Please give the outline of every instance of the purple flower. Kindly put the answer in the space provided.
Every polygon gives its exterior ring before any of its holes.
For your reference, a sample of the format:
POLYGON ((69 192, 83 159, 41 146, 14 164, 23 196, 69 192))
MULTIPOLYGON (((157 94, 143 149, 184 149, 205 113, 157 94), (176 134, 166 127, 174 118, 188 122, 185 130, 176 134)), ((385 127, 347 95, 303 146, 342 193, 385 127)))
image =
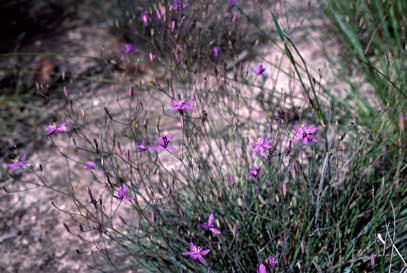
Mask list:
POLYGON ((147 25, 149 23, 150 19, 149 14, 146 12, 143 13, 141 18, 144 25, 147 25))
POLYGON ((123 184, 118 188, 117 195, 113 195, 113 197, 114 197, 121 200, 130 200, 135 199, 126 195, 127 189, 125 185, 123 184))
POLYGON ((16 169, 29 165, 29 162, 21 159, 19 158, 14 159, 11 163, 7 163, 7 167, 9 171, 10 174, 13 174, 16 169))
POLYGON ((260 168, 256 166, 253 166, 250 170, 248 174, 248 177, 256 180, 257 179, 259 178, 260 168))
POLYGON ((238 17, 238 13, 236 12, 234 12, 232 18, 232 23, 235 24, 236 24, 238 17))
POLYGON ((205 259, 202 257, 206 255, 210 252, 210 249, 205 250, 200 246, 195 246, 191 241, 189 244, 189 250, 191 251, 181 253, 184 256, 188 256, 193 260, 197 260, 197 259, 203 264, 205 264, 205 259))
POLYGON ((213 56, 217 58, 219 55, 220 51, 219 47, 214 47, 213 50, 213 56))
POLYGON ((125 43, 124 47, 123 48, 123 53, 127 55, 129 54, 133 54, 138 53, 138 50, 130 43, 125 43))
POLYGON ((149 52, 148 59, 149 57, 150 62, 153 62, 156 57, 152 52, 149 52))
POLYGON ((260 152, 261 156, 265 157, 266 156, 264 152, 265 149, 271 149, 271 139, 267 140, 266 140, 262 137, 260 137, 256 142, 252 143, 253 150, 252 148, 251 152, 254 153, 260 152))
POLYGON ((144 152, 149 150, 149 148, 143 144, 137 144, 136 150, 139 152, 144 152))
POLYGON ((257 273, 267 273, 267 272, 266 268, 264 264, 258 264, 257 267, 257 273))
POLYGON ((151 146, 150 145, 149 150, 156 151, 164 150, 171 151, 175 151, 176 149, 176 147, 172 146, 168 146, 172 138, 172 135, 166 135, 168 136, 163 136, 158 139, 159 146, 151 146))
POLYGON ((220 230, 219 230, 214 227, 214 214, 212 211, 209 216, 208 221, 206 224, 201 224, 198 226, 202 228, 202 229, 211 231, 214 234, 219 234, 221 233, 220 230))
POLYGON ((230 0, 228 1, 230 6, 235 6, 237 4, 238 0, 230 0))
POLYGON ((278 259, 273 256, 269 256, 267 259, 267 261, 268 265, 272 268, 276 266, 278 262, 278 259))
POLYGON ((156 17, 158 20, 162 20, 162 15, 159 9, 157 9, 156 12, 156 17))
POLYGON ((178 101, 173 99, 171 101, 172 105, 172 109, 170 111, 172 112, 181 111, 181 112, 185 110, 192 111, 193 111, 193 107, 192 106, 193 102, 192 98, 191 100, 182 100, 178 101))
POLYGON ((376 255, 372 254, 370 256, 370 263, 373 268, 375 265, 375 256, 376 255))
POLYGON ((91 170, 95 169, 96 165, 93 161, 87 161, 85 165, 85 168, 91 170))
POLYGON ((253 69, 252 67, 252 71, 258 75, 262 75, 265 71, 265 67, 261 64, 257 64, 253 69))
POLYGON ((292 128, 296 131, 296 135, 292 140, 292 142, 296 142, 300 140, 302 140, 302 142, 305 146, 306 145, 310 142, 317 142, 317 141, 313 136, 313 135, 317 130, 317 128, 315 127, 310 127, 306 124, 302 127, 296 125, 292 128))
POLYGON ((52 135, 58 133, 62 133, 67 131, 66 124, 67 126, 67 122, 63 122, 58 124, 54 123, 47 126, 47 133, 48 135, 52 135))
POLYGON ((182 9, 186 9, 184 8, 188 7, 188 3, 186 2, 182 4, 181 5, 181 1, 179 0, 173 0, 173 2, 172 6, 174 10, 182 9))

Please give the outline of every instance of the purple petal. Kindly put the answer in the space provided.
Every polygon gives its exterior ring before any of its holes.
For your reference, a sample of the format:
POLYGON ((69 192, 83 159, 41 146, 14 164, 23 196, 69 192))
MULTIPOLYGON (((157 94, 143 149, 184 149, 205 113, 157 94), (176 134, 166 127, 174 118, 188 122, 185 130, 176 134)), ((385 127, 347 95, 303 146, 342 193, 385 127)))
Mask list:
POLYGON ((309 144, 308 143, 308 139, 306 136, 304 139, 303 137, 302 143, 305 145, 309 144))
POLYGON ((186 256, 190 256, 194 254, 194 252, 183 252, 182 255, 186 256))
POLYGON ((159 151, 165 149, 161 146, 151 146, 147 148, 150 150, 153 151, 159 151))
POLYGON ((121 200, 124 199, 122 197, 117 195, 113 194, 113 197, 121 200))
POLYGON ((209 229, 213 234, 217 234, 217 235, 221 233, 220 230, 219 230, 215 228, 209 228, 209 229))
POLYGON ((180 105, 180 104, 177 100, 171 99, 171 102, 173 106, 179 107, 180 105))
POLYGON ((205 259, 200 255, 197 256, 197 257, 200 262, 205 265, 206 263, 205 259))
POLYGON ((177 149, 177 148, 173 146, 170 146, 166 147, 166 150, 172 152, 176 151, 177 149))
POLYGON ((199 224, 198 226, 203 229, 206 230, 210 229, 209 228, 209 225, 207 224, 199 224))
POLYGON ((303 130, 300 126, 296 125, 294 127, 293 125, 293 130, 295 130, 297 134, 301 134, 302 135, 303 134, 303 130))
POLYGON ((306 130, 306 131, 308 134, 312 134, 316 132, 318 128, 314 127, 312 128, 306 130))
POLYGON ((256 145, 251 151, 251 153, 256 153, 260 150, 260 146, 256 145))
POLYGON ((213 226, 214 216, 213 212, 211 212, 208 219, 208 226, 213 226))
POLYGON ((257 273, 267 273, 266 266, 265 268, 264 264, 259 264, 257 267, 257 273))
POLYGON ((303 139, 303 136, 301 135, 297 135, 292 139, 292 143, 293 141, 294 143, 299 141, 299 140, 303 139))
POLYGON ((202 253, 200 254, 204 256, 208 254, 211 250, 209 249, 205 250, 203 250, 199 253, 202 253))
POLYGON ((189 248, 192 252, 194 250, 195 246, 191 241, 188 245, 189 248))

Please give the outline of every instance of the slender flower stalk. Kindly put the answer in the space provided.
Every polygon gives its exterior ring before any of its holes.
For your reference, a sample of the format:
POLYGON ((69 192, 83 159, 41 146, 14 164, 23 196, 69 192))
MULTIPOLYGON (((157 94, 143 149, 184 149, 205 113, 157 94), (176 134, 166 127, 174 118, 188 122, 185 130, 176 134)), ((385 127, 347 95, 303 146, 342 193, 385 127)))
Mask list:
POLYGON ((182 253, 183 256, 189 256, 193 261, 197 260, 203 264, 206 264, 206 260, 202 257, 206 255, 210 252, 210 249, 208 249, 204 250, 203 247, 194 245, 194 243, 190 242, 189 245, 189 251, 185 252, 182 253))
POLYGON ((313 135, 317 130, 317 128, 315 127, 309 127, 306 123, 303 127, 296 125, 292 128, 296 131, 296 134, 294 138, 292 140, 294 143, 300 141, 298 140, 302 140, 302 143, 305 145, 309 144, 311 142, 317 142, 317 139, 314 138, 313 135))
POLYGON ((214 214, 215 213, 211 212, 208 219, 208 222, 204 224, 199 224, 199 228, 200 226, 202 229, 211 231, 213 234, 217 234, 217 235, 221 233, 220 230, 215 228, 214 225, 214 214))

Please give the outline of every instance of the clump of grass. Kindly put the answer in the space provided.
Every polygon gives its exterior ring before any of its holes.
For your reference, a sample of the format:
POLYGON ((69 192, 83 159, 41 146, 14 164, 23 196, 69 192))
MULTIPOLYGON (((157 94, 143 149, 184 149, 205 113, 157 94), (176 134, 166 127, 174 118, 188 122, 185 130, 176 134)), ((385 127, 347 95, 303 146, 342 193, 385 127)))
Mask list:
MULTIPOLYGON (((264 76, 236 72, 234 80, 218 70, 211 76, 199 78, 188 70, 179 72, 191 75, 190 80, 174 87, 170 78, 164 84, 158 82, 134 84, 134 89, 144 91, 151 99, 163 98, 162 108, 156 107, 154 113, 144 110, 142 101, 138 101, 132 88, 127 96, 117 94, 115 102, 103 106, 104 116, 93 124, 96 133, 86 133, 86 115, 72 106, 68 109, 69 131, 63 137, 74 146, 77 153, 85 151, 87 158, 94 158, 95 165, 87 165, 87 169, 99 186, 97 190, 83 187, 89 193, 86 200, 77 199, 73 179, 71 196, 76 207, 75 211, 67 212, 73 221, 65 226, 67 231, 76 235, 99 256, 106 258, 101 271, 142 270, 149 272, 253 272, 272 255, 278 263, 266 266, 269 272, 388 272, 392 269, 402 270, 406 267, 402 255, 407 246, 403 239, 406 235, 406 183, 398 183, 404 180, 405 162, 391 140, 377 137, 378 130, 370 128, 365 122, 350 124, 338 124, 336 119, 346 108, 332 100, 323 104, 315 89, 315 82, 306 68, 306 62, 296 63, 301 54, 284 32, 274 16, 275 27, 284 45, 284 53, 291 62, 309 103, 297 116, 307 116, 302 120, 290 120, 280 113, 268 112, 259 119, 245 119, 239 111, 241 105, 254 105, 256 96, 246 96, 244 83, 249 84, 264 76), (293 126, 306 123, 318 126, 317 132, 313 134, 317 141, 307 144, 293 142, 293 126), (257 137, 272 138, 271 148, 267 147, 265 158, 250 152, 254 141, 253 132, 257 137), (204 256, 206 264, 190 259, 185 255, 191 242, 211 251, 204 256), (210 213, 214 214, 213 227, 220 230, 220 235, 198 225, 207 223, 210 213), (171 128, 173 139, 169 142, 156 142, 157 137, 168 136, 171 128), (188 100, 193 100, 193 110, 178 108, 188 100), (259 166, 260 172, 247 176, 254 165, 259 166), (130 212, 125 219, 121 212, 125 207, 130 212)), ((33 169, 36 179, 48 186, 46 175, 33 169)), ((273 102, 266 99, 261 102, 264 109, 275 109, 273 102)), ((259 86, 265 97, 276 95, 263 86, 259 86)), ((404 143, 403 132, 398 131, 400 143, 404 143)), ((74 162, 78 168, 83 168, 83 162, 74 162)), ((62 155, 73 161, 64 151, 60 151, 62 155)))
POLYGON ((324 0, 323 6, 326 13, 329 17, 338 36, 338 41, 342 47, 342 62, 345 73, 350 72, 357 76, 358 81, 349 79, 351 90, 346 98, 357 106, 353 112, 358 118, 360 123, 367 127, 369 123, 373 133, 383 137, 389 138, 390 142, 397 141, 400 117, 404 118, 407 109, 406 72, 405 52, 406 5, 405 1, 354 1, 348 2, 324 0), (367 92, 367 88, 373 90, 373 92, 367 92))
POLYGON ((191 69, 198 70, 210 67, 222 60, 237 58, 242 52, 246 51, 245 55, 252 54, 251 50, 256 44, 264 42, 266 38, 257 31, 254 25, 261 25, 266 16, 263 7, 271 8, 272 1, 253 2, 241 1, 238 6, 231 4, 227 1, 183 1, 156 0, 152 1, 117 1, 109 11, 109 16, 114 21, 113 32, 118 34, 126 40, 155 54, 167 63, 181 63, 177 58, 182 58, 182 63, 191 64, 195 66, 186 65, 191 69), (248 24, 248 18, 239 13, 239 9, 244 9, 250 16, 252 22, 248 24), (213 51, 215 47, 219 49, 219 56, 215 58, 213 51))

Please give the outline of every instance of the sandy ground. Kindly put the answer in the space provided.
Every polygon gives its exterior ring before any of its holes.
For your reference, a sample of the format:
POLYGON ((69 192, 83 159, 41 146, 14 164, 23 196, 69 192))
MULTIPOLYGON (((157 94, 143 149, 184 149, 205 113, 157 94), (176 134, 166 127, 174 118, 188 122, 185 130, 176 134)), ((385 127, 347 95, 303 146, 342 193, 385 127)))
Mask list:
MULTIPOLYGON (((71 210, 73 205, 69 198, 52 191, 41 188, 26 190, 24 184, 9 180, 10 185, 6 188, 14 193, 0 192, 0 208, 2 219, 0 226, 0 252, 2 256, 0 263, 0 272, 95 272, 88 265, 98 261, 92 260, 92 253, 78 254, 77 249, 84 250, 80 241, 66 230, 62 223, 67 223, 73 231, 78 232, 78 226, 74 226, 69 216, 55 209, 51 202, 55 203, 59 208, 71 210)), ((272 36, 277 40, 272 47, 263 47, 258 49, 261 56, 245 64, 246 69, 259 61, 267 66, 267 80, 263 83, 269 90, 275 90, 274 100, 280 100, 280 109, 262 109, 259 102, 253 99, 253 105, 239 106, 237 113, 244 124, 249 140, 258 137, 250 124, 251 120, 258 120, 260 126, 267 127, 267 116, 269 111, 288 110, 298 108, 306 103, 300 86, 297 81, 292 80, 293 71, 287 59, 282 56, 281 45, 276 34, 272 36), (296 98, 291 101, 288 97, 296 98)), ((282 26, 293 39, 308 65, 309 69, 316 79, 322 77, 321 81, 327 86, 335 87, 333 75, 334 68, 327 63, 320 48, 324 46, 335 56, 337 50, 331 41, 321 41, 319 28, 325 28, 326 22, 321 20, 315 4, 299 4, 294 0, 279 7, 282 11, 280 15, 282 26), (294 18, 290 14, 302 14, 294 18)), ((61 135, 44 141, 41 148, 34 153, 29 155, 29 159, 37 169, 41 162, 51 187, 68 192, 72 182, 82 201, 88 199, 87 186, 96 193, 100 192, 101 185, 95 182, 92 173, 83 169, 83 163, 93 158, 87 158, 85 153, 74 151, 66 136, 61 135), (55 149, 55 145, 69 154, 76 162, 67 163, 55 149), (71 179, 67 178, 66 171, 68 163, 71 169, 71 179)), ((100 56, 120 50, 120 45, 115 38, 110 35, 107 26, 95 25, 74 29, 49 41, 43 41, 49 49, 61 47, 72 56, 68 60, 56 59, 77 76, 90 69, 97 69, 95 63, 79 56, 100 56)), ((89 124, 104 117, 103 107, 107 107, 112 114, 119 117, 125 112, 117 102, 116 95, 125 99, 128 95, 128 84, 121 74, 113 73, 120 84, 100 85, 95 81, 88 85, 80 86, 76 85, 68 86, 76 100, 76 106, 86 114, 86 120, 89 124)), ((155 93, 154 97, 136 89, 138 99, 142 101, 149 118, 153 119, 157 117, 157 109, 162 109, 160 105, 168 105, 168 98, 155 93)), ((162 117, 163 132, 172 133, 180 126, 176 118, 162 117)), ((248 88, 238 83, 232 83, 244 96, 255 98, 261 95, 258 88, 248 88)), ((52 104, 47 111, 58 113, 64 102, 52 104)), ((147 81, 154 78, 147 70, 147 74, 140 74, 140 79, 147 81)), ((208 117, 215 123, 219 118, 215 114, 208 117)), ((134 149, 131 143, 123 143, 124 148, 134 149)), ((205 109, 205 101, 197 105, 197 109, 205 109)), ((29 177, 22 177, 23 181, 34 181, 29 177)), ((220 132, 224 129, 221 121, 218 126, 220 132)), ((261 79, 253 77, 253 81, 261 83, 261 79)), ((181 140, 175 136, 175 143, 180 144, 181 140)), ((92 134, 95 128, 90 127, 88 133, 92 134)), ((56 91, 63 97, 62 88, 56 91)), ((209 80, 209 84, 216 84, 216 80, 209 80)), ((165 154, 160 160, 166 162, 165 154)), ((178 168, 169 164, 167 168, 178 168)), ((44 44, 37 44, 39 48, 44 44)))

